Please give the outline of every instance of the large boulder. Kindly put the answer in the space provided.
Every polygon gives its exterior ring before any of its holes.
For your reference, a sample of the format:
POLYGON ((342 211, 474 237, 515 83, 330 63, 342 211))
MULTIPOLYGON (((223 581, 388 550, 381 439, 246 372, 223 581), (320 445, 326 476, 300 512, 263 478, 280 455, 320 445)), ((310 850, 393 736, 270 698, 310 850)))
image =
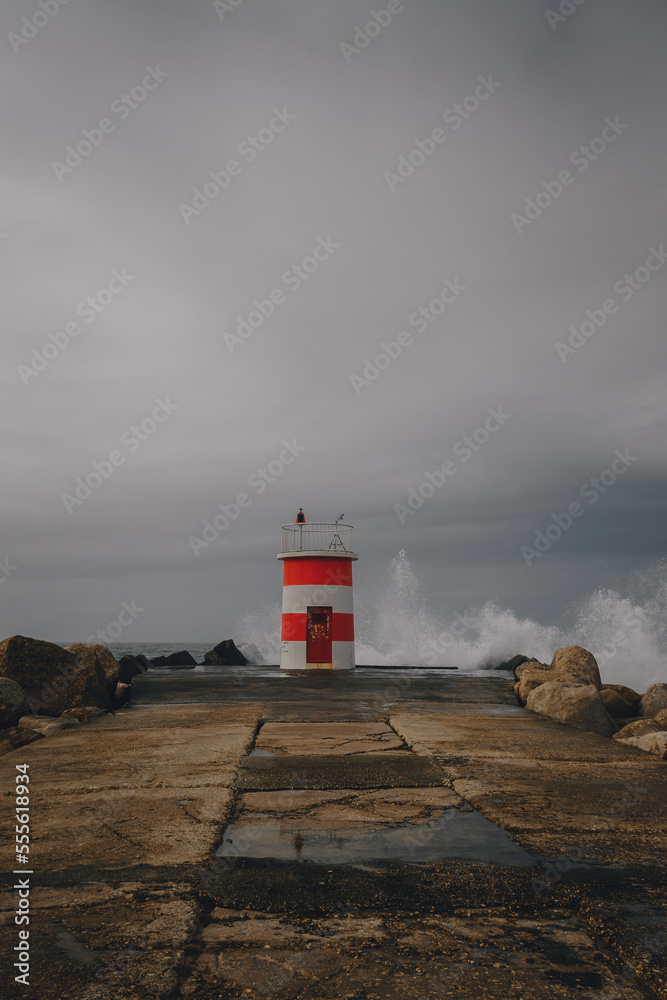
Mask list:
POLYGON ((66 648, 47 642, 17 635, 4 640, 0 645, 0 675, 16 681, 26 693, 26 709, 35 714, 58 716, 69 707, 93 706, 110 710, 117 680, 118 663, 104 646, 79 644, 66 648))
POLYGON ((519 679, 528 671, 535 670, 550 670, 549 666, 534 658, 524 658, 521 663, 516 666, 514 672, 516 677, 519 679))
POLYGON ((525 705, 529 693, 533 690, 549 680, 553 680, 553 676, 548 668, 543 665, 532 667, 527 666, 522 672, 514 686, 514 690, 520 703, 525 705))
POLYGON ((232 639, 221 642, 204 655, 204 663, 210 665, 233 666, 237 665, 242 666, 246 665, 248 661, 241 651, 235 645, 232 639))
POLYGON ((25 693, 19 684, 15 681, 6 677, 0 677, 0 729, 9 728, 15 726, 22 714, 25 707, 25 693))
POLYGON ((17 635, 4 639, 0 644, 0 675, 16 682, 21 686, 26 696, 26 707, 31 711, 57 715, 69 705, 63 689, 68 687, 67 681, 75 673, 76 657, 56 644, 17 635), (51 685, 56 680, 56 689, 51 685))
POLYGON ((148 670, 150 666, 150 661, 144 656, 140 656, 124 655, 119 662, 119 681, 127 684, 131 683, 131 678, 148 670))
POLYGON ((113 655, 105 646, 98 644, 75 644, 65 648, 79 657, 79 662, 92 665, 92 661, 96 660, 97 666, 104 676, 104 684, 109 698, 113 699, 119 677, 119 664, 113 655))
POLYGON ((630 688, 622 685, 611 685, 603 684, 601 688, 601 696, 610 715, 615 718, 628 718, 636 715, 641 697, 637 692, 630 688))
POLYGON ((641 699, 639 705, 639 714, 645 717, 654 717, 664 709, 667 708, 667 683, 657 683, 648 687, 646 692, 641 699))
POLYGON ((547 681, 529 693, 526 706, 530 710, 547 716, 555 720, 608 737, 613 735, 617 728, 613 720, 607 712, 598 690, 593 684, 577 683, 568 684, 557 681, 547 681))
POLYGON ((640 719, 625 725, 614 735, 614 739, 648 735, 649 734, 660 731, 660 726, 654 720, 648 719, 640 719))
POLYGON ((521 705, 525 704, 530 693, 544 683, 551 681, 558 681, 564 684, 575 683, 592 683, 597 689, 601 687, 600 675, 595 659, 591 653, 581 647, 572 646, 560 648, 554 656, 551 665, 546 665, 535 659, 525 660, 515 668, 516 683, 513 688, 521 705))
POLYGON ((564 681, 568 678, 579 680, 584 679, 595 686, 598 691, 602 688, 602 684, 597 662, 592 654, 581 646, 568 646, 560 648, 554 655, 550 669, 554 673, 554 678, 564 681))
POLYGON ((193 667, 197 665, 195 660, 187 650, 183 650, 169 655, 152 658, 150 662, 153 666, 162 667, 193 667))
POLYGON ((667 760, 667 732, 658 732, 640 736, 631 736, 619 741, 638 748, 646 752, 654 754, 664 760, 667 760))

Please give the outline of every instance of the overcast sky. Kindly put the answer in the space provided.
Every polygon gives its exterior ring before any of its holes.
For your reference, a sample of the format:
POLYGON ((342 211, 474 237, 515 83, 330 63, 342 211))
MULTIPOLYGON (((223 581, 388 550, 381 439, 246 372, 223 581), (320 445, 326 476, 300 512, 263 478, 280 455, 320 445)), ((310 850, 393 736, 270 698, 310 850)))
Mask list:
POLYGON ((658 0, 587 0, 580 5, 533 0, 411 0, 369 3, 316 0, 114 0, 42 0, 6 0, 2 10, 3 178, 0 249, 3 278, 3 432, 2 635, 21 633, 55 641, 79 640, 117 618, 125 601, 143 608, 121 641, 217 641, 228 636, 239 615, 281 599, 280 529, 303 505, 308 521, 333 521, 342 512, 355 529, 357 596, 375 594, 400 548, 407 553, 433 607, 445 617, 490 600, 547 624, 599 586, 610 587, 665 555, 665 207, 667 8, 658 0), (203 528, 245 493, 239 515, 207 542, 203 528), (552 527, 539 555, 535 536, 577 503, 570 527, 552 527))

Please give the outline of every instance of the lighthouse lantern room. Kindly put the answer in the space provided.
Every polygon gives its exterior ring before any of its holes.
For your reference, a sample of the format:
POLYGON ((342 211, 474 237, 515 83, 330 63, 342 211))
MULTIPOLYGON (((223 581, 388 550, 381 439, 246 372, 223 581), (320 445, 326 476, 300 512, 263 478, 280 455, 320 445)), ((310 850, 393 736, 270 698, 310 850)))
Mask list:
POLYGON ((352 562, 359 557, 353 552, 352 527, 342 523, 342 517, 334 523, 307 523, 301 508, 295 523, 282 526, 282 550, 276 557, 283 561, 283 589, 280 670, 301 671, 324 669, 335 670, 352 670, 355 666, 352 578, 352 562))

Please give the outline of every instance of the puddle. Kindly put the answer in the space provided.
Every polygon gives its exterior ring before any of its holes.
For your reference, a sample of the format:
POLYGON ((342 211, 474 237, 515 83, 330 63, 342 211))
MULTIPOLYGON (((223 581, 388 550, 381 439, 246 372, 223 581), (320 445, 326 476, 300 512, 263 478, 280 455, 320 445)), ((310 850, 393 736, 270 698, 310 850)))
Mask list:
POLYGON ((276 754, 274 752, 256 749, 253 749, 247 756, 254 757, 264 757, 275 758, 276 754))
POLYGON ((322 829, 280 819, 232 823, 225 829, 222 841, 216 852, 217 857, 241 857, 287 861, 308 861, 321 864, 350 864, 372 861, 395 861, 411 863, 424 863, 452 859, 524 867, 536 864, 536 860, 511 840, 508 834, 470 807, 450 808, 425 823, 365 828, 359 825, 322 829))

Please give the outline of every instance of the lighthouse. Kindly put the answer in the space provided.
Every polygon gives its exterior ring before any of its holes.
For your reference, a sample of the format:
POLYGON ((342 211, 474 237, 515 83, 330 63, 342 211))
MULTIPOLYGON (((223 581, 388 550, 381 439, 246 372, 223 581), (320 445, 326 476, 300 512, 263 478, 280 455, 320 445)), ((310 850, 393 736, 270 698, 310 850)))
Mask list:
POLYGON ((280 668, 285 671, 330 670, 353 670, 355 665, 352 571, 352 562, 359 557, 353 552, 352 527, 342 523, 342 517, 334 523, 308 523, 301 509, 295 523, 282 526, 282 550, 276 558, 283 561, 282 639, 280 668))

